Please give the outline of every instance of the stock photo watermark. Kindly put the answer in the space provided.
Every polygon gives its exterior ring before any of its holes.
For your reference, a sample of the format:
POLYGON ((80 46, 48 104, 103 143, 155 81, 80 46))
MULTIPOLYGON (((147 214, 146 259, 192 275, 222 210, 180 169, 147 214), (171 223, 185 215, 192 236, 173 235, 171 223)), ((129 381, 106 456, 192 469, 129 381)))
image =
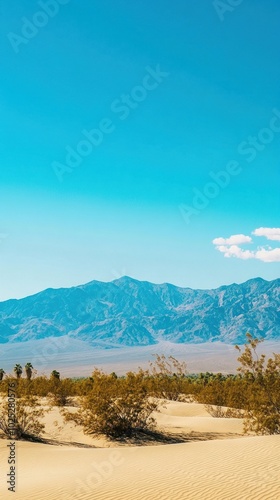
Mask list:
MULTIPOLYGON (((191 204, 187 205, 183 203, 179 205, 179 209, 186 223, 189 224, 190 220, 193 215, 198 215, 207 208, 212 200, 218 197, 222 190, 227 188, 233 178, 239 175, 243 172, 243 167, 239 161, 235 160, 231 160, 227 164, 224 169, 217 172, 211 171, 208 173, 211 180, 206 183, 202 189, 193 188, 193 198, 191 204)), ((273 115, 270 120, 268 126, 261 129, 256 136, 250 135, 238 145, 237 150, 239 156, 244 156, 248 165, 255 160, 259 153, 264 151, 268 144, 272 143, 276 135, 280 133, 280 111, 276 107, 272 111, 273 115)))
MULTIPOLYGON (((54 172, 59 181, 62 182, 65 174, 70 174, 75 169, 81 165, 84 159, 93 153, 94 149, 98 147, 103 143, 105 136, 109 135, 116 130, 116 125, 111 118, 105 117, 99 123, 97 127, 90 130, 83 129, 81 133, 83 137, 74 148, 69 145, 66 146, 66 154, 64 163, 57 161, 53 161, 51 165, 54 172)), ((149 92, 156 90, 161 83, 169 76, 169 73, 162 71, 159 64, 154 68, 146 66, 146 73, 140 85, 134 86, 128 94, 123 94, 111 103, 110 111, 122 121, 126 120, 130 116, 131 112, 137 108, 141 102, 145 101, 149 92)))
POLYGON ((41 0, 37 2, 40 9, 35 12, 31 19, 24 17, 21 18, 22 23, 21 27, 20 34, 13 32, 9 32, 7 35, 9 41, 15 53, 18 54, 21 46, 29 43, 31 39, 35 38, 41 29, 45 27, 49 22, 50 19, 55 17, 60 11, 60 7, 68 4, 71 0, 41 0))
POLYGON ((9 491, 14 492, 16 491, 16 445, 15 438, 17 434, 16 404, 16 382, 10 382, 8 388, 8 424, 9 436, 11 440, 7 446, 9 448, 8 463, 7 483, 9 491))
POLYGON ((212 4, 221 22, 222 21, 223 22, 225 18, 225 14, 233 12, 236 8, 242 4, 244 0, 224 0, 226 1, 220 0, 214 0, 212 4))

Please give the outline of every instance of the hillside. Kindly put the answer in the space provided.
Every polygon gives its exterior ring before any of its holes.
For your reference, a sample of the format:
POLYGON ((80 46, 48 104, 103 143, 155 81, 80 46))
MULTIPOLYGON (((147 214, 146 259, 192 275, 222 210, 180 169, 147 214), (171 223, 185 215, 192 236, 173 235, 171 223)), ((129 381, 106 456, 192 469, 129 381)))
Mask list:
POLYGON ((189 288, 182 288, 169 284, 156 284, 138 281, 128 277, 124 277, 108 283, 93 281, 87 284, 67 289, 48 289, 35 295, 18 300, 13 299, 0 303, 0 343, 17 342, 65 335, 88 342, 92 345, 105 347, 153 345, 162 340, 178 343, 193 343, 222 341, 231 344, 244 342, 246 332, 250 331, 253 335, 262 336, 269 340, 280 339, 280 278, 269 282, 259 278, 253 279, 241 284, 234 284, 213 290, 196 290, 189 288))

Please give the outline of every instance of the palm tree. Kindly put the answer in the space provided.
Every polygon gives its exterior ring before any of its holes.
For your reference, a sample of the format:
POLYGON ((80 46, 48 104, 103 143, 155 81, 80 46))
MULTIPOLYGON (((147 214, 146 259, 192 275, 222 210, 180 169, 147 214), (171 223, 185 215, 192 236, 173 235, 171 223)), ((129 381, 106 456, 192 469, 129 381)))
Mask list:
POLYGON ((0 368, 0 381, 4 380, 3 379, 3 375, 4 377, 5 372, 3 368, 0 368))
POLYGON ((32 375, 32 371, 33 367, 31 363, 29 361, 27 364, 26 362, 25 368, 26 376, 28 380, 31 380, 32 375))
POLYGON ((51 377, 56 379, 59 380, 60 380, 60 373, 58 371, 54 370, 53 370, 51 374, 51 377))
POLYGON ((20 364, 16 364, 14 368, 14 372, 15 372, 17 378, 19 379, 21 377, 22 373, 22 366, 20 364))

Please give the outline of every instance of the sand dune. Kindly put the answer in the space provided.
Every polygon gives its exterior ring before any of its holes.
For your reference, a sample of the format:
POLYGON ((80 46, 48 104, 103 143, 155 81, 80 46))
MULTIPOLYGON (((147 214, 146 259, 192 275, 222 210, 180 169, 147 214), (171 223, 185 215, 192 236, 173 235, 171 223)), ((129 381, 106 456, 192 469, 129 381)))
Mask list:
MULTIPOLYGON (((132 446, 104 447, 106 443, 83 436, 78 428, 72 436, 70 427, 66 426, 58 432, 60 441, 77 441, 103 447, 95 448, 83 448, 71 445, 55 446, 44 444, 17 442, 17 491, 12 498, 23 500, 56 500, 60 499, 93 500, 239 500, 280 500, 280 436, 244 437, 217 439, 209 441, 151 446, 132 446)), ((157 416, 162 426, 169 430, 184 429, 186 433, 198 428, 202 432, 215 432, 223 437, 227 432, 230 437, 239 431, 243 421, 235 419, 215 419, 209 416, 202 405, 172 402, 157 416)), ((7 441, 0 439, 0 500, 11 498, 11 493, 7 491, 6 481, 8 452, 7 441)), ((55 409, 47 418, 47 430, 51 432, 53 419, 58 417, 55 409)))
POLYGON ((202 404, 183 404, 179 402, 168 402, 157 416, 157 422, 160 427, 174 433, 189 433, 194 432, 208 434, 220 435, 224 436, 237 435, 242 435, 243 427, 243 420, 234 418, 215 418, 211 417, 202 404))

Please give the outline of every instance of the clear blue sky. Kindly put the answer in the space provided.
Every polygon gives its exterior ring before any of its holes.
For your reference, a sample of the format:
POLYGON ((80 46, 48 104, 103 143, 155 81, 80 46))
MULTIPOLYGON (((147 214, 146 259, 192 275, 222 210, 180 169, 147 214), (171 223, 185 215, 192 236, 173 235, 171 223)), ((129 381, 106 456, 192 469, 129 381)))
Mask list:
POLYGON ((28 295, 49 287, 71 286, 94 280, 110 281, 124 274, 158 283, 165 282, 197 288, 210 288, 259 276, 269 280, 279 277, 279 239, 267 240, 265 235, 251 236, 257 228, 280 228, 280 173, 279 154, 280 132, 280 96, 279 33, 280 5, 278 0, 245 0, 230 10, 217 12, 212 1, 161 0, 129 2, 125 0, 65 0, 51 12, 42 15, 42 6, 47 1, 15 0, 1 5, 1 76, 0 273, 0 300, 28 295), (274 250, 274 258, 247 258, 231 247, 231 257, 226 255, 227 248, 214 246, 213 240, 238 234, 252 237, 252 242, 242 246, 242 252, 249 248, 254 256, 260 245, 270 252, 274 250), (83 131, 97 129, 91 153, 76 158, 77 167, 70 166, 66 148, 89 148, 83 131), (232 167, 224 188, 219 188, 210 175, 232 167), (207 196, 202 200, 195 199, 197 192, 205 190, 207 196))

